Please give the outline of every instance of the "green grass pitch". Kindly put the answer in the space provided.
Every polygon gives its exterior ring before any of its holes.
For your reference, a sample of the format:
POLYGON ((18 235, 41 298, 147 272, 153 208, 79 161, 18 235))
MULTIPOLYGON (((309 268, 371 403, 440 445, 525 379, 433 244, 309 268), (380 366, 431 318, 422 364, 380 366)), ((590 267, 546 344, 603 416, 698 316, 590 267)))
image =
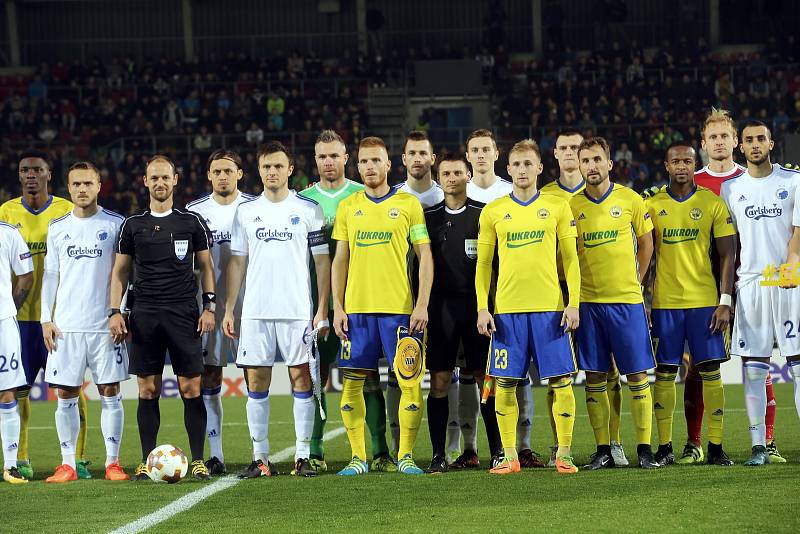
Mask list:
MULTIPOLYGON (((740 465, 749 455, 749 439, 741 386, 727 386, 726 450, 738 464, 731 468, 700 466, 674 466, 651 472, 628 468, 564 476, 547 469, 528 470, 517 476, 490 476, 485 470, 413 477, 375 473, 351 479, 328 474, 312 479, 298 479, 290 476, 244 481, 222 491, 153 528, 149 532, 192 533, 233 531, 240 532, 366 531, 375 532, 445 531, 462 532, 508 531, 671 532, 678 530, 737 532, 764 530, 772 532, 798 532, 800 520, 791 506, 800 480, 800 426, 794 407, 792 385, 780 384, 775 386, 779 406, 776 429, 779 447, 790 463, 751 469, 740 465)), ((204 487, 204 483, 186 480, 176 485, 145 483, 113 483, 102 480, 104 452, 99 426, 100 403, 91 402, 88 454, 95 479, 63 485, 46 485, 43 480, 61 460, 53 421, 54 403, 34 403, 30 440, 36 480, 22 487, 0 483, 0 532, 107 532, 155 511, 186 494, 204 487)), ((243 398, 225 398, 224 446, 229 472, 235 472, 251 459, 243 398)), ((291 397, 274 397, 271 402, 270 448, 274 453, 294 445, 291 397)), ((162 423, 159 443, 172 443, 188 449, 182 421, 182 403, 175 398, 161 402, 162 423)), ((576 421, 574 450, 577 464, 582 465, 594 449, 582 388, 575 388, 579 415, 576 421)), ((122 462, 130 474, 139 457, 135 400, 126 401, 126 426, 123 438, 122 462)), ((545 453, 551 440, 549 424, 543 414, 544 388, 535 388, 536 414, 533 430, 534 449, 545 453)), ((350 451, 343 433, 327 444, 327 458, 333 472, 344 465, 350 451)), ((627 391, 623 406, 623 438, 629 458, 635 454, 627 391)), ((420 465, 426 467, 431 455, 425 420, 415 453, 420 465)), ((680 405, 675 422, 675 446, 679 453, 686 432, 680 405)), ((327 430, 342 426, 338 411, 333 408, 327 430)), ((281 462, 278 470, 289 472, 290 462, 281 462)), ((338 396, 332 396, 328 406, 337 407, 338 396)), ((479 444, 485 453, 485 437, 480 433, 479 444)))

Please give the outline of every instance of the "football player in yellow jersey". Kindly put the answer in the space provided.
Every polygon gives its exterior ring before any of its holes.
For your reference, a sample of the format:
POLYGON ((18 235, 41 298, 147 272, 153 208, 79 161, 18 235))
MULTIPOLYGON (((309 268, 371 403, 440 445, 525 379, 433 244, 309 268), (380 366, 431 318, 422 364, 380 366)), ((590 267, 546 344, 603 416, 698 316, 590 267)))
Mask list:
MULTIPOLYGON (((22 342, 22 361, 28 385, 17 389, 21 425, 18 454, 20 459, 18 465, 20 473, 27 479, 32 479, 33 473, 28 450, 28 433, 30 417, 30 389, 40 371, 45 369, 48 352, 44 342, 40 318, 40 300, 48 228, 51 221, 68 214, 74 205, 68 200, 48 194, 48 185, 52 178, 48 154, 38 151, 29 151, 21 154, 18 168, 22 196, 9 200, 0 207, 0 220, 17 227, 29 246, 34 264, 34 283, 29 296, 17 314, 22 342)), ((80 429, 76 451, 78 460, 77 471, 79 478, 91 478, 84 459, 85 451, 87 402, 82 390, 79 397, 80 429)))
POLYGON ((579 150, 579 166, 586 183, 584 192, 571 198, 570 205, 577 224, 581 282, 580 328, 577 335, 580 368, 586 371, 586 404, 598 449, 587 469, 592 470, 616 466, 611 454, 609 425, 610 409, 607 388, 607 377, 613 356, 620 373, 627 375, 632 398, 631 410, 636 429, 638 461, 639 467, 651 469, 661 467, 654 459, 650 444, 653 410, 647 371, 655 367, 648 322, 644 306, 641 283, 646 276, 653 250, 652 233, 653 226, 641 197, 631 189, 612 183, 608 177, 613 165, 608 144, 601 136, 582 141, 579 150))
POLYGON ((575 222, 566 201, 551 195, 541 195, 535 186, 542 168, 539 146, 528 139, 516 143, 509 153, 508 171, 513 181, 513 192, 488 204, 481 213, 476 278, 479 333, 491 337, 487 374, 496 378, 495 407, 505 458, 489 472, 497 474, 515 473, 521 470, 516 445, 516 427, 519 409, 516 394, 517 383, 526 377, 532 359, 541 378, 548 379, 555 394, 552 408, 556 423, 559 447, 555 466, 560 473, 577 473, 570 451, 575 410, 571 376, 577 369, 569 334, 579 324, 580 274, 575 245, 575 222), (500 257, 494 318, 489 311, 488 301, 495 247, 500 257), (556 256, 559 250, 565 268, 570 300, 566 308, 558 279, 556 256))
POLYGON ((670 178, 668 186, 645 201, 655 230, 656 272, 653 290, 652 321, 657 363, 654 391, 654 410, 658 429, 659 445, 655 458, 662 466, 673 463, 675 459, 672 449, 672 429, 676 398, 675 378, 683 360, 684 344, 688 342, 689 349, 703 382, 703 402, 709 412, 707 460, 708 464, 729 466, 733 464, 722 449, 724 395, 719 363, 728 359, 723 336, 730 324, 736 245, 736 237, 730 214, 723 200, 710 190, 696 185, 694 181, 696 154, 691 144, 681 141, 671 145, 666 151, 665 166, 670 178), (709 253, 712 238, 721 259, 719 300, 709 253))
MULTIPOLYGON (((340 402, 341 413, 352 451, 352 460, 338 475, 352 476, 367 473, 364 433, 365 404, 363 390, 367 372, 377 369, 381 354, 386 356, 392 370, 400 329, 405 326, 412 335, 424 333, 428 318, 427 310, 433 279, 433 261, 422 207, 416 197, 389 186, 387 180, 390 163, 384 141, 376 137, 366 137, 359 143, 357 165, 365 188, 342 201, 338 207, 332 236, 337 242, 332 272, 332 285, 335 331, 342 341, 338 364, 343 370, 343 390, 340 402), (416 305, 412 305, 412 296, 407 270, 409 241, 419 262, 419 286, 416 305)), ((405 474, 423 474, 412 458, 412 450, 422 418, 423 407, 421 385, 400 380, 401 397, 399 410, 400 436, 398 455, 398 471, 405 474)))

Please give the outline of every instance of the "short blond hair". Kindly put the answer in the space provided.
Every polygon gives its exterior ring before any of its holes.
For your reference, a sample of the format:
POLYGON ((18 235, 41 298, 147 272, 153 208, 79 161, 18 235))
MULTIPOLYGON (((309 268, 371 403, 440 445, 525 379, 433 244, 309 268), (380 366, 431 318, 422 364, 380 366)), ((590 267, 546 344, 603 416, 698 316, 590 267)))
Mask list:
POLYGON ((541 160, 541 152, 539 146, 533 139, 528 138, 517 142, 512 147, 509 152, 509 159, 512 153, 518 152, 531 151, 536 153, 538 158, 541 160))
POLYGON ((705 132, 708 126, 715 123, 725 123, 730 127, 734 137, 737 137, 737 126, 735 122, 728 111, 723 109, 719 109, 712 107, 711 111, 705 119, 701 128, 701 138, 704 138, 705 132))

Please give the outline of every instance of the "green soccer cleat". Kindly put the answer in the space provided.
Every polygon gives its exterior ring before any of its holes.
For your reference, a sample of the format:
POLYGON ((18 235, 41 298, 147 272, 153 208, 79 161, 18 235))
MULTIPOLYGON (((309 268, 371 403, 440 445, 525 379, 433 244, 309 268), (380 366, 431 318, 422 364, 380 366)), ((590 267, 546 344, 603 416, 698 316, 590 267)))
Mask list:
POLYGON ((398 471, 403 474, 416 475, 424 474, 424 470, 418 467, 410 454, 407 454, 401 458, 398 463, 398 471))
POLYGON ((377 472, 397 472, 397 465, 394 461, 391 456, 385 454, 374 457, 371 464, 371 470, 377 472))
POLYGON ((682 465, 687 465, 701 463, 704 461, 704 455, 702 447, 693 444, 689 442, 687 442, 684 448, 683 452, 679 458, 675 460, 675 464, 682 465))
POLYGON ((752 447, 752 453, 751 458, 746 461, 743 465, 750 466, 760 466, 765 465, 770 463, 770 457, 765 446, 757 445, 752 447))
POLYGON ((88 469, 88 466, 91 462, 87 460, 78 460, 76 463, 76 471, 78 479, 91 479, 92 476, 88 469))
POLYGON ((347 466, 337 473, 337 475, 342 476, 355 476, 365 474, 369 472, 369 467, 367 463, 359 458, 354 456, 350 462, 347 466))
POLYGON ((23 461, 19 460, 17 463, 17 470, 20 475, 27 480, 33 480, 34 471, 31 463, 29 460, 23 461))
POLYGON ((780 453, 776 446, 775 439, 766 444, 766 449, 770 459, 770 463, 787 463, 787 461, 780 453))
POLYGON ((321 458, 310 458, 309 462, 312 468, 318 473, 322 473, 327 472, 328 468, 327 464, 325 460, 321 458))

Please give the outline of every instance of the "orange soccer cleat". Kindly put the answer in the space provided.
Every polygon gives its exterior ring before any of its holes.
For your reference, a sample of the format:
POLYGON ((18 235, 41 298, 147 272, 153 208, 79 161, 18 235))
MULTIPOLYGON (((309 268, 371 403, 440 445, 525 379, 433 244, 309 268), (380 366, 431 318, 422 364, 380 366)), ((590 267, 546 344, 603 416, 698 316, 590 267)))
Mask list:
POLYGON ((121 466, 116 462, 110 464, 106 467, 105 478, 106 480, 117 481, 129 480, 131 478, 125 472, 121 466))
POLYGON ((62 464, 55 470, 54 474, 46 479, 46 483, 65 483, 77 480, 77 473, 74 468, 67 464, 62 464))
POLYGON ((518 459, 512 459, 505 457, 502 462, 495 467, 489 470, 490 473, 503 475, 515 473, 519 473, 521 469, 520 463, 518 459))

